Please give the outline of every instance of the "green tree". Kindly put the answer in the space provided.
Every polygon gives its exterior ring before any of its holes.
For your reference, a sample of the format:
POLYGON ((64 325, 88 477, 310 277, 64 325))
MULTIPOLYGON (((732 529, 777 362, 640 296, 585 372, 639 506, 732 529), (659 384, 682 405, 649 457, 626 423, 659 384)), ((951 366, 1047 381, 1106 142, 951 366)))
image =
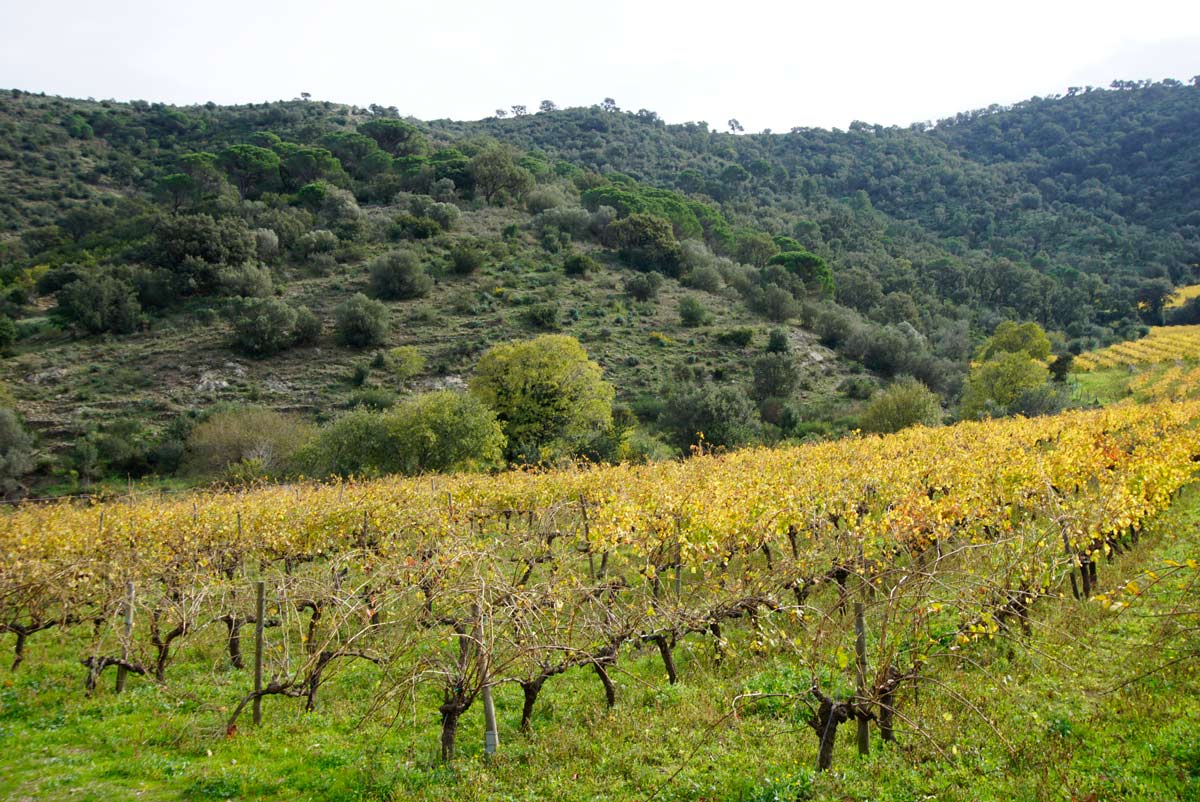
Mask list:
POLYGON ((273 187, 279 181, 280 157, 274 151, 254 145, 246 144, 237 144, 224 149, 218 156, 217 163, 229 176, 243 198, 259 195, 264 191, 273 187))
POLYGON ((1036 360, 1045 360, 1051 355, 1051 343, 1043 329, 1036 323, 1030 322, 1019 324, 1007 319, 996 326, 993 334, 980 349, 977 359, 983 362, 1004 353, 1023 353, 1036 360))
POLYGON ((683 454, 702 441, 708 446, 732 447, 752 442, 760 436, 760 424, 756 411, 744 392, 737 387, 703 385, 682 387, 669 393, 659 420, 659 426, 665 433, 668 441, 683 454))
POLYGON ((7 353, 10 348, 15 344, 18 338, 18 330, 14 321, 6 315, 0 314, 0 354, 7 353))
POLYGON ((810 293, 832 297, 835 287, 832 271, 822 257, 807 251, 786 251, 769 258, 768 264, 781 266, 802 280, 810 293))
POLYGON ((636 270, 660 272, 673 277, 681 275, 683 265, 681 248, 675 237, 671 223, 667 220, 651 214, 636 213, 614 222, 608 227, 608 234, 617 244, 621 257, 636 270))
POLYGON ((398 249, 389 251, 373 260, 369 265, 370 280, 372 293, 377 297, 390 300, 407 300, 425 296, 433 286, 433 281, 418 257, 413 251, 405 249, 398 249))
POLYGON ((89 275, 67 284, 58 291, 56 315, 89 333, 129 333, 135 331, 140 321, 141 309, 134 288, 126 282, 111 276, 89 275))
POLYGON ((518 198, 533 186, 533 177, 529 172, 515 163, 512 148, 498 144, 493 144, 484 148, 470 160, 468 169, 476 190, 483 195, 485 202, 490 203, 502 194, 518 198))
POLYGON ((267 356, 283 351, 299 342, 301 332, 298 326, 299 312, 284 301, 273 297, 263 298, 244 298, 235 306, 232 317, 234 337, 233 344, 236 349, 253 356, 267 356))
POLYGON ((693 295, 686 295, 679 301, 679 309, 681 324, 686 327, 694 327, 702 325, 708 321, 709 315, 703 303, 693 295))
POLYGON ((381 117, 369 121, 360 126, 358 130, 373 139, 383 151, 393 156, 406 156, 417 155, 425 151, 426 139, 415 126, 400 119, 392 117, 381 117))
POLYGON ((20 480, 33 469, 33 439, 24 429, 19 418, 13 410, 6 407, 0 407, 0 495, 10 496, 20 488, 20 480))
POLYGON ((976 418, 992 414, 1007 415, 1010 409, 1024 394, 1041 389, 1049 380, 1049 372, 1045 365, 1022 351, 1012 352, 1002 352, 972 368, 968 375, 963 395, 961 412, 963 417, 976 418))
POLYGON ((335 311, 335 329, 339 342, 350 347, 360 348, 380 344, 385 341, 390 325, 390 312, 382 302, 371 299, 361 293, 356 294, 340 304, 335 311))
POLYGON ((753 378, 752 393, 754 398, 760 402, 770 398, 785 398, 791 395, 799 383, 800 373, 795 360, 790 353, 767 353, 755 358, 752 367, 753 378))
POLYGON ((613 387, 603 379, 601 367, 589 358, 578 341, 568 335, 544 335, 531 340, 505 343, 492 347, 481 358, 470 386, 472 393, 497 412, 507 439, 506 456, 513 461, 543 462, 575 454, 612 424, 613 387))
POLYGON ((875 394, 861 416, 860 423, 862 430, 879 433, 891 433, 913 425, 935 426, 941 422, 942 412, 938 396, 922 383, 911 377, 900 377, 885 389, 875 394))
POLYGON ((184 459, 184 471, 194 476, 217 477, 228 474, 239 467, 247 468, 261 476, 281 476, 294 469, 297 454, 313 435, 313 427, 275 411, 256 407, 225 408, 212 414, 196 425, 188 436, 184 459))

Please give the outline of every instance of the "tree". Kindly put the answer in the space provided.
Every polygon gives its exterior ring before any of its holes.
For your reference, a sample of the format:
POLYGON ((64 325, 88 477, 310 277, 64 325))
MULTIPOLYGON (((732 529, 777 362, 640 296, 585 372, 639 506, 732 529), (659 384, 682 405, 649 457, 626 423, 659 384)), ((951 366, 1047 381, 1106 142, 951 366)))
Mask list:
POLYGON ((112 276, 87 275, 66 285, 58 291, 56 314, 87 332, 93 334, 106 333, 129 333, 135 331, 140 321, 141 309, 134 288, 128 283, 112 276))
POLYGON ((670 222, 660 217, 644 213, 634 213, 609 225, 608 233, 617 243, 621 257, 637 270, 660 272, 676 278, 682 273, 682 251, 676 239, 670 222))
POLYGON ((703 385, 672 390, 667 396, 663 411, 659 418, 659 425, 665 432, 669 442, 683 453, 702 441, 707 445, 731 447, 750 443, 759 436, 760 426, 756 412, 745 393, 735 387, 703 385))
POLYGON ((544 335, 531 340, 505 343, 492 347, 481 358, 469 387, 473 394, 497 412, 507 439, 506 455, 513 461, 544 462, 576 454, 597 435, 607 430, 612 424, 613 387, 603 380, 600 366, 590 359, 578 341, 567 335, 544 335))
POLYGON ((934 426, 941 422, 942 412, 938 396, 922 383, 911 377, 900 377, 885 389, 875 394, 860 419, 860 425, 866 432, 889 433, 914 425, 934 426))
POLYGON ((1022 351, 1016 352, 1002 352, 971 369, 967 377, 961 408, 963 417, 977 418, 992 414, 1008 414, 1010 408, 1025 393, 1037 390, 1045 385, 1050 377, 1046 366, 1022 351))
POLYGON ((0 407, 0 493, 7 497, 11 495, 20 488, 20 479, 33 469, 33 439, 24 429, 19 418, 13 410, 6 407, 0 407))
POLYGON ((335 328, 339 342, 348 346, 358 348, 381 344, 386 338, 390 324, 390 314, 388 309, 382 302, 371 299, 361 293, 357 293, 337 307, 335 311, 335 328))
POLYGON ((262 476, 286 474, 293 466, 293 458, 312 436, 312 427, 275 411, 257 407, 223 408, 196 425, 188 437, 184 459, 184 471, 191 475, 211 477, 219 476, 238 466, 250 466, 262 476))
POLYGON ((822 257, 807 251, 785 251, 770 258, 768 264, 781 266, 802 280, 810 293, 832 297, 834 290, 834 283, 832 271, 822 257))
POLYGON ((428 293, 434 284, 415 252, 404 249, 396 249, 388 252, 374 259, 369 266, 371 289, 373 294, 377 297, 389 300, 406 300, 422 297, 428 293))
POLYGON ((1038 324, 1031 322, 1018 324, 1009 319, 998 324, 992 335, 981 348, 977 356, 980 361, 988 360, 1004 353, 1023 353, 1035 360, 1046 360, 1051 352, 1051 343, 1045 332, 1038 324))
POLYGON ((318 475, 366 475, 396 473, 411 474, 483 469, 500 465, 503 459, 504 436, 495 412, 471 394, 441 391, 418 395, 387 411, 377 412, 361 409, 347 413, 322 428, 303 458, 308 470, 318 475))
POLYGON ((550 113, 556 111, 558 108, 554 102, 550 100, 542 100, 539 106, 539 111, 543 113, 550 113))
POLYGON ((769 398, 786 398, 792 394, 799 382, 800 372, 792 355, 788 353, 767 353, 756 358, 752 364, 753 381, 752 392, 755 399, 761 402, 769 398))
POLYGON ((297 145, 292 143, 284 143, 279 149, 280 159, 280 174, 285 187, 291 190, 297 190, 317 181, 329 180, 334 181, 345 181, 346 177, 341 164, 335 156, 326 148, 314 146, 297 145))
POLYGON ((278 154, 266 148, 248 144, 238 144, 225 149, 218 155, 218 164, 231 178, 243 198, 259 194, 263 191, 272 187, 279 179, 280 160, 278 154))
POLYGON ((601 108, 606 112, 614 113, 620 110, 614 99, 610 97, 607 97, 602 101, 601 108))
POLYGON ((524 105, 518 105, 520 104, 511 106, 511 111, 514 117, 523 116, 527 114, 527 107, 524 105))
POLYGON ((312 342, 320 333, 320 321, 306 308, 294 308, 280 299, 269 297, 265 298, 244 298, 235 306, 232 316, 235 348, 251 356, 266 356, 280 352, 293 346, 312 342))
POLYGON ((393 156, 405 156, 416 155, 424 151, 426 144, 425 138, 415 126, 397 118, 384 117, 370 120, 359 127, 359 131, 375 140, 381 150, 393 156))
POLYGON ((475 187, 489 204, 501 194, 518 197, 528 190, 533 184, 533 177, 527 170, 515 164, 512 149, 496 143, 483 149, 470 160, 468 168, 475 187))
POLYGON ((735 254, 738 261, 758 267, 764 266, 781 250, 769 234, 755 229, 741 229, 737 234, 735 254))
POLYGON ((0 354, 7 353, 10 348, 15 344, 18 338, 18 330, 14 321, 6 315, 0 314, 0 354))
POLYGON ((695 295, 687 295, 680 300, 679 305, 680 320, 682 325, 686 327, 695 327, 705 324, 709 319, 708 313, 703 303, 695 295))
POLYGON ((731 132, 731 133, 735 133, 744 132, 744 128, 740 122, 735 118, 731 118, 728 122, 728 126, 731 132))

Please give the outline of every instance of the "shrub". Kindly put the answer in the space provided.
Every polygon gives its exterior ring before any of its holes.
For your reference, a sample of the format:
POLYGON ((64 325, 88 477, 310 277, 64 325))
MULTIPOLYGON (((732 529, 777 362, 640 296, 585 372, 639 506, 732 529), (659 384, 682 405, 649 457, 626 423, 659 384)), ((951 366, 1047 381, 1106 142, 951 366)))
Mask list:
POLYGON ((700 441, 713 446, 737 446, 753 441, 758 437, 760 428, 756 412, 746 395, 735 387, 716 387, 705 385, 700 387, 689 386, 673 391, 668 395, 659 423, 671 444, 684 453, 700 441))
POLYGON ((24 429, 15 412, 7 407, 0 407, 0 492, 7 497, 19 489, 21 478, 33 469, 33 439, 24 429))
POLYGON ((95 334, 104 332, 127 333, 134 331, 139 324, 141 309, 134 288, 128 283, 111 276, 86 276, 63 287, 57 294, 57 315, 87 332, 95 334))
POLYGON ((860 420, 860 427, 869 432, 890 433, 914 425, 934 426, 941 422, 942 412, 938 396, 922 383, 912 377, 901 377, 872 398, 860 420))
POLYGON ((304 234, 299 240, 299 248, 306 255, 310 255, 322 253, 332 253, 338 246, 338 237, 330 230, 319 229, 304 234))
POLYGON ((272 294, 273 290, 273 282, 270 270, 265 267, 251 263, 244 263, 237 266, 222 267, 219 271, 219 280, 220 288, 223 294, 233 296, 264 298, 272 294))
POLYGON ((298 345, 312 345, 318 341, 323 327, 322 322, 318 316, 305 306, 296 307, 296 318, 293 331, 293 344, 298 345))
POLYGON ((386 338, 390 323, 390 312, 384 304, 358 293, 339 305, 335 312, 335 327, 339 342, 350 347, 360 348, 381 344, 386 338))
POLYGON ((485 261, 485 256, 483 250, 472 244, 459 242, 450 250, 451 270, 458 275, 471 275, 481 269, 485 261))
POLYGON ((600 270, 600 265, 595 259, 588 255, 583 253, 571 253, 564 261, 564 271, 567 275, 576 276, 585 276, 600 270))
POLYGON ((377 297, 392 300, 404 300, 422 297, 427 294, 433 286, 433 282, 416 254, 408 250, 392 250, 378 257, 369 264, 371 291, 377 297))
POLYGON ((717 268, 709 266, 703 266, 694 269, 684 277, 683 282, 688 287, 706 292, 713 293, 720 291, 724 283, 720 272, 717 268))
POLYGON ((387 357, 392 372, 400 382, 405 382, 424 371, 427 362, 415 346, 401 346, 392 349, 388 352, 387 357))
POLYGON ((634 275, 627 278, 624 284, 625 290, 630 296, 639 301, 648 301, 654 299, 662 285, 663 281, 662 277, 656 273, 634 275))
POLYGON ((416 396, 385 412, 377 412, 361 409, 345 414, 323 428, 305 453, 306 465, 316 474, 357 475, 461 470, 493 467, 501 462, 504 439, 496 414, 480 401, 468 394, 440 391, 416 396))
POLYGON ((188 438, 184 459, 184 470, 191 475, 212 478, 222 476, 232 465, 255 461, 261 468, 260 475, 284 475, 294 467, 293 459, 312 435, 312 427, 274 411, 255 407, 219 410, 195 426, 188 438))
POLYGON ((775 329, 770 332, 766 349, 767 353, 788 353, 791 349, 791 345, 786 332, 779 329, 775 329))
POLYGON ((709 317, 708 313, 703 304, 694 296, 688 295, 681 299, 679 303, 679 311, 681 324, 686 327, 694 327, 702 325, 708 321, 709 317))
POLYGON ((541 186, 529 192, 525 198, 526 206, 530 213, 535 215, 549 210, 564 206, 568 203, 568 199, 562 189, 556 186, 541 186))
POLYGON ((794 360, 789 353, 769 353, 758 357, 752 365, 753 379, 753 397, 760 401, 770 398, 785 398, 791 395, 800 380, 799 371, 794 360))
POLYGON ((536 328, 551 330, 558 328, 560 320, 560 310, 557 304, 549 302, 532 306, 524 312, 526 320, 536 328))
POLYGON ((418 217, 411 214, 405 214, 399 216, 395 219, 389 232, 392 239, 401 239, 420 240, 431 239, 441 234, 442 228, 436 220, 428 217, 418 217))
POLYGON ((752 329, 743 327, 728 330, 718 334, 717 339, 721 344, 739 347, 746 347, 752 342, 754 333, 752 329))
POLYGON ((234 309, 232 316, 234 336, 233 344, 236 349, 251 356, 266 356, 278 353, 300 343, 311 343, 319 335, 320 323, 309 310, 304 309, 303 321, 300 311, 281 300, 274 298, 244 298, 234 309))
POLYGON ((617 244, 622 258, 634 268, 645 271, 656 271, 677 278, 682 273, 682 253, 674 235, 671 223, 663 218, 643 213, 635 213, 608 226, 607 235, 617 244))
POLYGON ((12 319, 4 315, 0 315, 0 353, 5 352, 13 346, 17 340, 18 334, 17 326, 12 319))

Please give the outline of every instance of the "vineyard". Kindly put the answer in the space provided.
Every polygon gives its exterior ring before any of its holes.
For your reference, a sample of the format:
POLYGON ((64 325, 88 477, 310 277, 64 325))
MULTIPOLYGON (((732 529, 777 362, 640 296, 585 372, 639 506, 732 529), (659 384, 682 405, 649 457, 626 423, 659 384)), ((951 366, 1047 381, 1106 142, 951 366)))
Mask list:
POLYGON ((1193 362, 1154 367, 1143 370, 1130 379, 1128 388, 1135 398, 1144 401, 1169 400, 1182 400, 1195 397, 1200 391, 1200 366, 1193 362))
POLYGON ((1078 370, 1088 371, 1096 369, 1152 364, 1178 360, 1195 359, 1200 357, 1200 325, 1152 327, 1149 334, 1140 340, 1117 343, 1102 349, 1081 354, 1075 358, 1074 365, 1078 370))
POLYGON ((1102 586, 1102 563, 1125 551, 1193 476, 1200 453, 1200 403, 1187 402, 1070 413, 1053 418, 1000 420, 780 449, 758 449, 651 465, 268 487, 179 498, 137 498, 24 506, 8 514, 0 541, 0 628, 11 636, 13 672, 56 658, 82 694, 106 694, 150 684, 169 690, 180 656, 199 651, 219 674, 200 710, 228 739, 249 738, 266 711, 291 717, 320 709, 341 671, 356 676, 355 715, 430 722, 422 739, 446 761, 455 759, 463 716, 482 709, 488 750, 503 756, 505 740, 524 736, 499 730, 493 696, 519 690, 519 731, 536 730, 545 688, 587 675, 597 709, 615 706, 624 665, 653 654, 663 688, 687 681, 679 652, 744 669, 784 661, 795 680, 789 688, 757 687, 749 674, 728 704, 735 719, 785 709, 804 729, 795 760, 824 770, 838 762, 839 727, 855 730, 855 751, 865 755, 876 744, 921 737, 932 724, 915 718, 915 696, 937 692, 942 673, 994 639, 1029 640, 1032 610, 1046 600, 1089 598, 1117 611, 1139 592, 1137 585, 1102 586))
POLYGON ((1183 307, 1191 300, 1200 296, 1200 284, 1194 284, 1179 288, 1166 304, 1166 308, 1170 309, 1183 307))

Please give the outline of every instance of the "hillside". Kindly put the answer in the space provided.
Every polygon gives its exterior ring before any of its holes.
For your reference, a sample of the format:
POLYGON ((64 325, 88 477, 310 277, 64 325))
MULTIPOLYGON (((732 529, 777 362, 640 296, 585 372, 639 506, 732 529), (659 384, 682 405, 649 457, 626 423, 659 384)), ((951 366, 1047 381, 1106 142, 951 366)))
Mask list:
POLYGON ((578 338, 616 389, 616 416, 583 451, 594 458, 652 457, 685 451, 700 430, 714 446, 828 435, 856 427, 867 398, 899 375, 915 375, 954 411, 974 348, 1003 320, 1033 320, 1051 332, 1056 353, 1080 352, 1138 336, 1156 322, 1177 285, 1192 283, 1200 256, 1198 184, 1200 88, 1163 83, 1084 92, 970 113, 930 126, 887 128, 856 123, 847 132, 799 128, 785 134, 719 133, 700 122, 666 126, 652 111, 622 112, 612 103, 470 122, 403 120, 396 109, 302 100, 234 107, 70 100, 8 90, 0 102, 0 284, 0 346, 9 348, 0 368, 10 404, 37 439, 5 493, 78 489, 106 477, 169 476, 182 470, 183 444, 198 421, 231 404, 260 405, 320 424, 354 407, 386 408, 421 391, 463 388, 489 345, 555 331, 578 338), (347 345, 334 323, 341 305, 359 292, 381 298, 391 319, 369 344, 347 345), (401 265, 371 267, 397 251, 401 265))

